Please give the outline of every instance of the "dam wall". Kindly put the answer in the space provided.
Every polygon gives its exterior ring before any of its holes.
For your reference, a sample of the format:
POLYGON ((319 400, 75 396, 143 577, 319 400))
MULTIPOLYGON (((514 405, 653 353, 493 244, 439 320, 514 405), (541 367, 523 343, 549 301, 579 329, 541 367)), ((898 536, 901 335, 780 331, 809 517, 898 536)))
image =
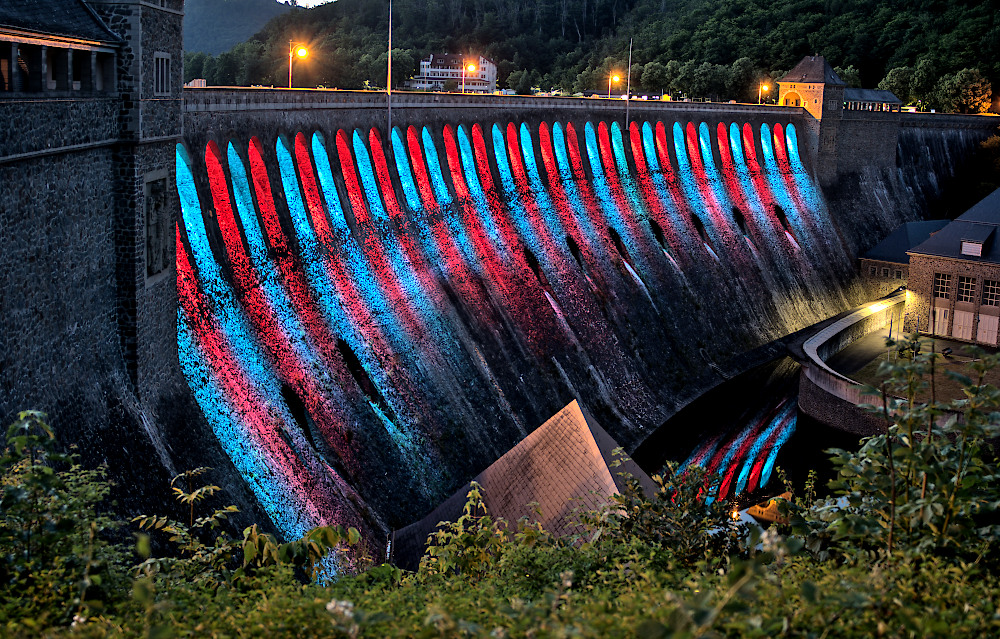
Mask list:
MULTIPOLYGON (((0 111, 26 127, 0 138, 0 211, 6 244, 0 262, 3 317, 0 411, 7 423, 23 408, 48 410, 62 442, 79 445, 88 464, 107 462, 131 513, 159 505, 153 490, 175 471, 207 464, 247 522, 269 518, 285 537, 326 521, 357 525, 376 543, 383 531, 414 521, 495 460, 569 401, 578 400, 631 452, 681 407, 746 364, 747 352, 863 301, 868 293, 854 281, 854 259, 900 223, 922 216, 993 124, 989 120, 902 115, 890 147, 842 162, 835 182, 820 188, 802 109, 750 105, 637 102, 595 100, 393 93, 391 130, 385 93, 205 89, 147 102, 114 97, 60 101, 2 99, 0 111)), ((874 143, 871 135, 845 133, 841 140, 874 143)))
POLYGON ((198 90, 185 101, 185 145, 178 147, 176 172, 181 209, 177 252, 180 362, 204 416, 279 529, 291 536, 308 523, 330 520, 386 529, 414 521, 499 457, 569 401, 578 400, 630 451, 676 411, 720 380, 729 363, 757 347, 851 307, 867 296, 853 278, 857 252, 915 214, 915 196, 883 157, 873 173, 882 191, 842 193, 845 210, 833 209, 818 185, 798 133, 804 126, 800 108, 652 103, 631 105, 626 119, 622 102, 488 96, 394 95, 391 131, 385 94, 298 91, 236 92, 198 90))

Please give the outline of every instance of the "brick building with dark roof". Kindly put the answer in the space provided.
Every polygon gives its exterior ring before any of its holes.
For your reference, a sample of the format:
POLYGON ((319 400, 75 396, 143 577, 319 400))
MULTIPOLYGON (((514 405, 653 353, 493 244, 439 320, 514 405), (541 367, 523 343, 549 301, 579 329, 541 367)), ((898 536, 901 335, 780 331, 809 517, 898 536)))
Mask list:
POLYGON ((928 239, 933 234, 948 224, 948 220, 931 220, 906 223, 898 227, 886 238, 859 258, 861 275, 866 279, 871 291, 878 296, 885 295, 902 285, 906 285, 909 277, 909 256, 907 252, 928 239))
POLYGON ((1000 322, 1000 243, 996 240, 1000 229, 1000 188, 909 251, 910 271, 906 309, 906 330, 951 337, 960 340, 996 346, 1000 322))

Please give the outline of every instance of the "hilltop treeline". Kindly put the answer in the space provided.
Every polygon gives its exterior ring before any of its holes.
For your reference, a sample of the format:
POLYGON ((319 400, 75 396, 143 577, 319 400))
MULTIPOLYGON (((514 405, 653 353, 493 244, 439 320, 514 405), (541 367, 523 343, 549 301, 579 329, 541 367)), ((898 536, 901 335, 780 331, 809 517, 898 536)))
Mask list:
POLYGON ((185 0, 183 24, 185 51, 204 52, 210 54, 218 54, 228 50, 252 35, 272 18, 290 10, 290 6, 273 0, 185 0))
MULTIPOLYGON (((843 70, 849 83, 874 88, 893 71, 905 80, 904 99, 961 111, 969 108, 949 103, 949 95, 940 95, 964 69, 978 72, 960 77, 964 85, 1000 81, 1000 18, 987 2, 931 0, 873 2, 851 0, 540 0, 396 0, 393 5, 394 85, 415 73, 419 59, 431 52, 482 54, 497 62, 500 87, 583 92, 606 91, 610 71, 627 71, 629 38, 633 40, 632 87, 650 93, 668 92, 720 99, 756 99, 757 81, 783 74, 804 56, 818 53, 843 70)), ((188 55, 189 77, 205 77, 213 84, 286 84, 289 40, 309 42, 314 55, 296 67, 296 85, 348 88, 385 87, 388 16, 387 3, 364 0, 339 0, 313 9, 297 9, 271 20, 258 35, 217 58, 188 55)))

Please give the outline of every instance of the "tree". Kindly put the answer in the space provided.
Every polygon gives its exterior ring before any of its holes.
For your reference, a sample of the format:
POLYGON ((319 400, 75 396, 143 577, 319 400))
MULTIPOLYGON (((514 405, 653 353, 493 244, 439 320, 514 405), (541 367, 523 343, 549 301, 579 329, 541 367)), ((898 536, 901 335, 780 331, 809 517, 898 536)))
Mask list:
POLYGON ((231 50, 221 54, 215 59, 216 63, 214 71, 214 76, 210 78, 208 83, 217 86, 235 86, 237 82, 237 75, 240 69, 241 63, 239 52, 231 50))
POLYGON ((862 85, 860 75, 860 71, 852 65, 850 65, 845 68, 835 67, 834 70, 839 77, 846 83, 848 87, 855 88, 860 88, 862 85))
POLYGON ((726 66, 712 64, 708 62, 704 62, 696 67, 693 73, 693 82, 691 88, 693 94, 708 98, 718 102, 726 91, 726 87, 729 77, 729 70, 726 66))
POLYGON ((984 113, 988 111, 992 100, 992 92, 991 83, 976 69, 965 68, 954 74, 950 74, 941 78, 935 91, 938 102, 944 110, 961 113, 984 113))
POLYGON ((751 102, 755 100, 757 85, 761 83, 760 75, 753 62, 749 57, 743 57, 736 60, 730 68, 726 85, 727 96, 742 102, 751 102))
POLYGON ((532 95, 534 92, 534 88, 541 82, 540 74, 536 71, 531 72, 525 71, 514 90, 520 95, 532 95))
MULTIPOLYGON (((392 52, 392 78, 393 88, 400 86, 407 80, 413 77, 417 67, 415 54, 410 50, 394 48, 392 52)), ((388 52, 383 52, 372 66, 370 80, 373 85, 379 86, 384 83, 388 64, 388 52)))
POLYGON ((217 84, 215 79, 216 77, 216 69, 218 65, 217 59, 209 55, 204 61, 203 70, 203 77, 205 78, 208 85, 213 86, 217 84))
POLYGON ((237 45, 232 49, 232 53, 235 57, 237 66, 235 77, 235 84, 239 86, 247 86, 261 83, 264 72, 264 57, 265 47, 263 43, 251 40, 237 45))
POLYGON ((911 96, 911 89, 913 77, 913 69, 910 67, 897 67, 890 70, 877 86, 878 89, 892 92, 898 98, 904 103, 908 103, 912 101, 911 96))
POLYGON ((909 93, 912 99, 918 100, 922 102, 927 102, 932 99, 935 86, 939 77, 935 64, 928 56, 919 60, 914 68, 911 80, 909 93))
POLYGON ((683 94, 689 94, 694 91, 695 81, 695 71, 697 66, 692 59, 682 64, 678 65, 677 72, 673 77, 670 89, 672 95, 683 94))
POLYGON ((670 83, 671 78, 667 66, 659 62, 654 61, 646 64, 643 68, 640 79, 642 86, 651 91, 665 93, 670 83))
POLYGON ((212 57, 202 52, 186 52, 184 55, 184 82, 186 83, 197 78, 205 78, 204 69, 206 61, 212 57))
POLYGON ((626 78, 626 83, 630 82, 630 87, 633 94, 636 93, 636 88, 641 86, 645 88, 649 88, 641 84, 641 77, 643 70, 643 65, 636 63, 632 65, 632 66, 626 78))
POLYGON ((518 93, 519 93, 518 88, 522 83, 525 77, 529 75, 528 72, 522 69, 518 69, 510 72, 507 78, 507 88, 511 89, 518 93))

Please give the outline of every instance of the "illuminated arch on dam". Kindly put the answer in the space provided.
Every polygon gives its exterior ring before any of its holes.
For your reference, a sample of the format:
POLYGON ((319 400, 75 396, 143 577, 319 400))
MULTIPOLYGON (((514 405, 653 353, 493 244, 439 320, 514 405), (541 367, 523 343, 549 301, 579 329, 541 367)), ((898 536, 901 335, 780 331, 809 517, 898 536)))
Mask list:
MULTIPOLYGON (((542 122, 536 126, 513 122, 366 130, 298 131, 267 144, 257 137, 212 142, 195 150, 178 144, 176 161, 182 218, 177 230, 178 340, 181 363, 192 392, 228 456, 284 536, 295 536, 320 523, 389 526, 411 519, 495 459, 574 396, 585 402, 621 443, 636 442, 661 422, 677 391, 721 348, 736 353, 805 325, 837 306, 813 294, 831 286, 828 215, 812 176, 802 164, 795 125, 678 121, 542 122)), ((795 427, 790 405, 781 405, 726 442, 705 442, 689 459, 719 473, 729 496, 767 484, 776 453, 795 427)))

